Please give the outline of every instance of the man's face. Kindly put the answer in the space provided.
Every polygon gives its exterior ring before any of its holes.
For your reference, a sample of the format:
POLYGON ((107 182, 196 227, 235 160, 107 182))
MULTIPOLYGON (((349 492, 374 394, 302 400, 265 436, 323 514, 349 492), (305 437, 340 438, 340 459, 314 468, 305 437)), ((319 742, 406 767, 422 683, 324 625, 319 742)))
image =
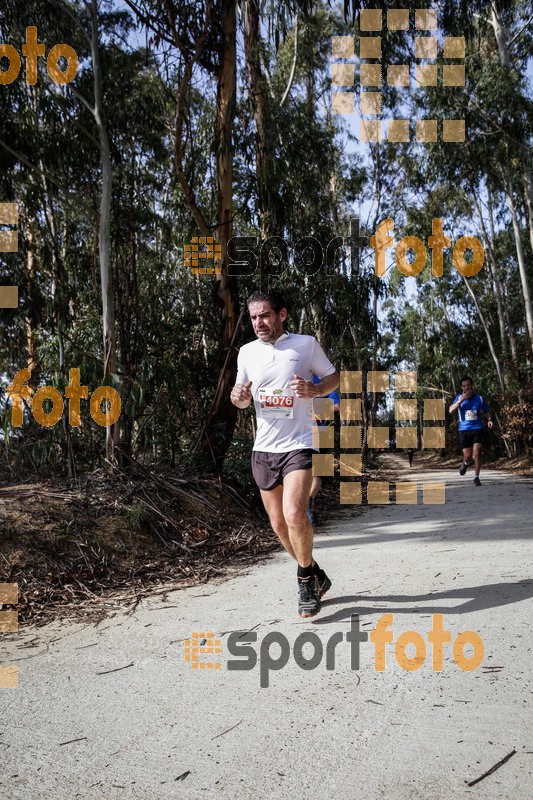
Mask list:
POLYGON ((275 312, 267 301, 257 301, 249 304, 249 311, 254 331, 256 335, 261 341, 268 342, 274 342, 281 336, 284 331, 283 324, 287 316, 287 310, 282 308, 278 314, 275 312))
POLYGON ((463 381, 461 384, 462 393, 465 394, 472 394, 473 392, 473 386, 471 381, 463 381))

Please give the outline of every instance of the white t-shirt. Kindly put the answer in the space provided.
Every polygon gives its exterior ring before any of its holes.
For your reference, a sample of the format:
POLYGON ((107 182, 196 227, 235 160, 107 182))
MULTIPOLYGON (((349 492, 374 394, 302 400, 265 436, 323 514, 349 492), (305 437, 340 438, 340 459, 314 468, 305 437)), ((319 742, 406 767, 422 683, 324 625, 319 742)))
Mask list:
POLYGON ((321 379, 335 372, 335 368, 324 353, 318 342, 313 336, 285 333, 273 344, 258 339, 241 347, 238 356, 238 371, 236 383, 245 384, 252 380, 251 388, 257 417, 257 433, 253 450, 262 452, 281 453, 312 447, 312 398, 298 398, 289 388, 295 374, 304 379, 312 380, 314 373, 321 379))

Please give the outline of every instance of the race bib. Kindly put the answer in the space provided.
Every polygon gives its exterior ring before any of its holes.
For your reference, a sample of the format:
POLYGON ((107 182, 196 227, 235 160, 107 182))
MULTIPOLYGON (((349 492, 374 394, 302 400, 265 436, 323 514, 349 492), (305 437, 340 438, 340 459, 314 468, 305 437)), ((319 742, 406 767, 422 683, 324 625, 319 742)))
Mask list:
POLYGON ((477 410, 466 410, 465 413, 465 421, 476 421, 478 417, 477 414, 477 410))
POLYGON ((291 394, 285 394, 286 390, 276 388, 265 387, 258 389, 258 400, 259 406, 257 414, 264 418, 274 418, 293 419, 294 396, 291 394))

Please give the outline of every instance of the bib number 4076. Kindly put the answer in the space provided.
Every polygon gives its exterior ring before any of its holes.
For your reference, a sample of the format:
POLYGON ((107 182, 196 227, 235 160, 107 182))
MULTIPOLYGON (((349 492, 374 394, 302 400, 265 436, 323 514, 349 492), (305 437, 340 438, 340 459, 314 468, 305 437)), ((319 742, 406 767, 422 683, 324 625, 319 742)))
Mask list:
POLYGON ((290 396, 266 395, 265 398, 265 402, 266 406, 275 407, 284 407, 288 408, 293 406, 294 398, 290 396))

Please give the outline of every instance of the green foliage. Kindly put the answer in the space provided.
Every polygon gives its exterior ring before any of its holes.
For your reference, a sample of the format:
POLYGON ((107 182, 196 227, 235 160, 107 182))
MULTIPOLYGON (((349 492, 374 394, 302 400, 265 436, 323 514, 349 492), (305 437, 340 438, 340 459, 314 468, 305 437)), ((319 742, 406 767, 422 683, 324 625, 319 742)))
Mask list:
MULTIPOLYGON (((490 4, 443 4, 444 33, 455 36, 468 29, 466 91, 441 86, 412 93, 385 86, 382 99, 388 116, 467 118, 468 140, 463 147, 447 143, 358 146, 348 126, 329 114, 331 36, 354 31, 327 3, 260 3, 260 60, 263 77, 267 152, 261 174, 257 173, 254 104, 244 55, 238 52, 236 117, 233 129, 233 226, 235 235, 278 235, 291 245, 283 275, 239 277, 240 305, 261 280, 282 286, 289 301, 292 330, 317 334, 339 368, 365 370, 404 367, 418 370, 419 384, 454 394, 461 372, 469 370, 508 422, 506 438, 518 452, 531 446, 517 419, 533 378, 517 252, 506 191, 514 202, 531 286, 530 226, 523 168, 530 158, 533 112, 525 70, 533 49, 525 2, 497 3, 510 44, 511 67, 502 66, 490 20, 490 4), (338 235, 347 238, 353 217, 365 218, 369 235, 387 215, 395 219, 395 236, 415 235, 427 242, 433 218, 443 217, 447 236, 476 235, 492 248, 495 267, 469 279, 478 308, 446 250, 443 277, 432 277, 429 261, 417 280, 408 282, 392 265, 386 281, 373 277, 373 251, 364 247, 358 270, 346 247, 313 274, 297 259, 295 244, 305 236, 315 237, 323 248, 338 235), (495 357, 502 368, 504 391, 498 378, 495 357)), ((139 4, 150 29, 130 11, 112 2, 99 3, 105 121, 110 138, 112 169, 111 255, 117 338, 116 374, 104 376, 98 239, 101 175, 97 128, 90 107, 94 102, 94 78, 88 39, 90 24, 85 3, 73 0, 59 14, 56 2, 5 0, 0 15, 0 38, 20 48, 28 24, 38 25, 39 41, 72 43, 80 58, 79 74, 69 87, 53 86, 41 62, 38 84, 29 87, 22 78, 1 89, 5 100, 0 126, 0 200, 18 202, 21 216, 19 254, 0 259, 0 283, 20 286, 19 310, 1 310, 0 367, 9 377, 32 360, 34 388, 48 382, 63 392, 70 368, 77 367, 90 390, 108 382, 122 397, 121 438, 124 449, 143 462, 195 469, 192 453, 205 424, 217 386, 220 336, 217 287, 208 277, 193 277, 183 266, 183 246, 199 233, 176 174, 174 147, 176 100, 185 64, 164 24, 170 4, 189 57, 202 31, 205 4, 148 0, 139 4)), ((196 202, 214 234, 218 225, 215 118, 221 51, 220 4, 216 2, 206 47, 194 68, 185 111, 182 165, 196 202)), ((82 424, 67 440, 63 423, 45 431, 29 419, 18 433, 10 427, 10 411, 0 403, 0 429, 5 461, 34 470, 66 471, 70 451, 79 470, 103 464, 105 431, 92 423, 86 403, 82 403, 82 424)), ((240 422, 225 464, 226 474, 237 483, 249 485, 250 421, 240 422)), ((410 57, 402 33, 388 32, 383 35, 384 60, 399 63, 410 57)), ((254 336, 246 316, 237 344, 254 336)), ((239 14, 239 48, 245 15, 239 14)))

